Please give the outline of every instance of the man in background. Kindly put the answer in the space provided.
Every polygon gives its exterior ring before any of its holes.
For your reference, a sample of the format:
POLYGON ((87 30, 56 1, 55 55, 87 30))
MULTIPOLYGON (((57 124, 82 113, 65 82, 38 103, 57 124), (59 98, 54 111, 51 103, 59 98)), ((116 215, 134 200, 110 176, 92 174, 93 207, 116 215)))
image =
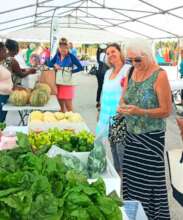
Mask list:
POLYGON ((96 75, 98 84, 96 100, 97 104, 96 102, 96 108, 99 109, 100 109, 100 100, 102 89, 104 78, 106 72, 109 68, 106 63, 106 51, 105 51, 107 47, 108 46, 104 44, 100 44, 102 45, 98 45, 100 46, 98 47, 96 57, 97 55, 98 70, 96 75))
POLYGON ((75 56, 76 58, 77 56, 77 49, 73 47, 73 43, 71 42, 69 42, 69 52, 75 56))

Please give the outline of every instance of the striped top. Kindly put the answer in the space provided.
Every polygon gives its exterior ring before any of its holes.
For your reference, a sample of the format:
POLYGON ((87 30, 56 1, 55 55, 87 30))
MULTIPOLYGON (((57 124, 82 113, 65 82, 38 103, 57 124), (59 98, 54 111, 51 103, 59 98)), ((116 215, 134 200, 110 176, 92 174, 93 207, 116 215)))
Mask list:
MULTIPOLYGON (((149 78, 141 82, 135 82, 134 80, 130 79, 128 87, 124 96, 125 103, 137 106, 140 108, 145 109, 149 109, 158 108, 159 104, 156 92, 155 92, 153 87, 159 73, 162 69, 158 69, 160 70, 155 71, 149 78)), ((126 116, 127 122, 127 129, 130 133, 139 134, 160 130, 165 130, 165 120, 161 118, 152 118, 147 116, 129 115, 131 116, 126 116)))
POLYGON ((123 90, 121 83, 122 79, 126 77, 126 73, 127 74, 130 67, 130 65, 126 64, 121 68, 121 69, 117 76, 113 79, 111 81, 110 76, 111 75, 113 70, 112 68, 107 71, 105 75, 104 82, 102 89, 101 104, 101 109, 99 117, 99 121, 98 121, 96 129, 96 133, 97 135, 101 135, 105 137, 108 137, 109 123, 110 117, 116 115, 117 108, 119 104, 120 98, 122 94, 123 90))

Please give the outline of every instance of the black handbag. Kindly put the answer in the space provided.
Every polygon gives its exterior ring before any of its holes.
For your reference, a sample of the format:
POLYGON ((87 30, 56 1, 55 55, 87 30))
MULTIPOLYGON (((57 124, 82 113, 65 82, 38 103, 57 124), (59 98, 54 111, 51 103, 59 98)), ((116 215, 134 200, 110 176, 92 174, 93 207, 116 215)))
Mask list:
POLYGON ((98 73, 97 67, 95 66, 93 66, 90 70, 88 74, 93 75, 97 75, 98 73))
MULTIPOLYGON (((108 138, 110 142, 115 143, 124 143, 126 135, 127 128, 126 121, 125 117, 118 114, 112 117, 110 117, 109 122, 109 131, 108 138)), ((132 75, 134 68, 133 66, 132 66, 129 71, 128 78, 128 83, 132 75)))

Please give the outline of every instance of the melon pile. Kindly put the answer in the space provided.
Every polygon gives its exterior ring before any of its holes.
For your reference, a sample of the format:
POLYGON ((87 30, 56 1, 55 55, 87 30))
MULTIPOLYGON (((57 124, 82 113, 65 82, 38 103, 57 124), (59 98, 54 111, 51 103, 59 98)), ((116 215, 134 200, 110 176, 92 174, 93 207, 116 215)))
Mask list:
POLYGON ((64 113, 60 112, 45 112, 43 113, 39 111, 33 111, 30 115, 30 122, 83 122, 83 120, 82 116, 78 113, 68 112, 64 113))
POLYGON ((12 105, 19 106, 24 106, 30 104, 28 105, 35 106, 43 106, 47 103, 49 99, 51 94, 51 90, 49 86, 47 84, 39 83, 38 83, 33 90, 28 89, 24 88, 15 88, 10 95, 9 100, 9 101, 12 105))

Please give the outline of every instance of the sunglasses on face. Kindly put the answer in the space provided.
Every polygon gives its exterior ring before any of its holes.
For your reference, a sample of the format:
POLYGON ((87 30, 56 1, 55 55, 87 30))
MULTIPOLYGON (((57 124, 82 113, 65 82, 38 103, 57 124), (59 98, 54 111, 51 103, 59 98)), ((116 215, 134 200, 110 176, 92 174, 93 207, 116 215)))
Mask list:
POLYGON ((141 63, 142 61, 142 57, 136 57, 134 58, 128 58, 127 57, 126 62, 131 64, 131 63, 135 62, 136 63, 141 63))

